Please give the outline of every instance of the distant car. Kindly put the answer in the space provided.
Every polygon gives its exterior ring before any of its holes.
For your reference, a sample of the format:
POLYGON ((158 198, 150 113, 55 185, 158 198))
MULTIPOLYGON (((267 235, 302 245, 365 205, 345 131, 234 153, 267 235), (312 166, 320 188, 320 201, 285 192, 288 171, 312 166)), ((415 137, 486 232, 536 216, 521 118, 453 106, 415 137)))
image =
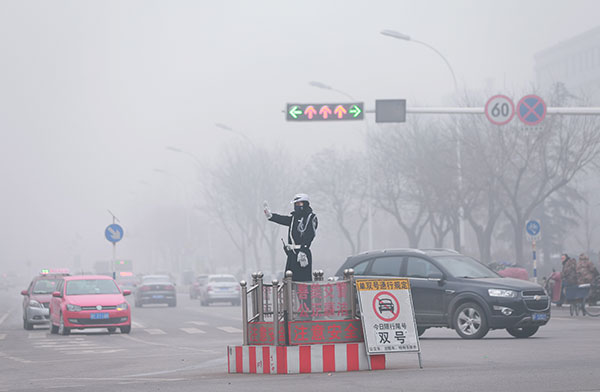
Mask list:
POLYGON ((50 301, 59 281, 69 274, 55 274, 43 273, 38 276, 34 277, 26 290, 22 290, 23 300, 22 306, 23 314, 23 328, 26 330, 32 330, 35 325, 45 325, 49 323, 49 311, 50 301))
POLYGON ((202 288, 206 283, 208 280, 208 275, 197 275, 196 277, 190 286, 189 293, 190 299, 197 299, 199 296, 202 288))
POLYGON ((550 318, 550 300, 541 286, 535 283, 511 278, 503 278, 483 264, 473 258, 462 255, 455 251, 443 249, 390 249, 365 252, 358 255, 349 257, 335 275, 341 277, 345 269, 353 268, 356 276, 385 276, 409 278, 419 336, 427 329, 434 327, 445 327, 454 329, 463 339, 476 339, 484 337, 490 329, 506 329, 509 334, 518 338, 526 338, 535 334, 541 326, 546 325, 550 318))
POLYGON ((131 294, 129 290, 121 290, 114 280, 110 277, 98 275, 83 275, 81 276, 68 276, 61 279, 52 295, 50 306, 51 333, 55 334, 68 335, 72 329, 99 328, 107 328, 110 333, 114 333, 118 327, 122 333, 131 333, 131 311, 127 302, 124 297, 131 294))
POLYGON ((147 275, 142 277, 140 284, 136 287, 135 296, 135 307, 141 307, 146 304, 168 304, 169 307, 175 307, 177 303, 175 285, 167 275, 147 275))
POLYGON ((209 275, 206 285, 201 289, 200 300, 202 306, 207 306, 214 302, 230 302, 233 306, 240 305, 241 300, 239 283, 233 275, 227 275, 223 274, 221 275, 209 275))
POLYGON ((118 276, 116 280, 117 283, 122 290, 129 290, 133 293, 134 293, 136 286, 136 282, 134 277, 120 277, 118 276))

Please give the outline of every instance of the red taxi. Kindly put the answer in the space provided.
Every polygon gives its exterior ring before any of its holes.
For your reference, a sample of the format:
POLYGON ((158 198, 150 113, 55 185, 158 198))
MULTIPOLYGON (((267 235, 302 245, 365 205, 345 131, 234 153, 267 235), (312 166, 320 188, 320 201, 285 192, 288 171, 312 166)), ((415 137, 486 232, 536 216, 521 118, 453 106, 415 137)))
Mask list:
POLYGON ((124 297, 132 293, 128 290, 121 290, 114 280, 107 276, 95 276, 67 276, 59 282, 50 302, 50 313, 51 333, 58 333, 64 335, 68 335, 72 329, 97 328, 107 328, 110 333, 115 332, 118 327, 122 333, 129 333, 131 329, 131 312, 129 306, 124 297))

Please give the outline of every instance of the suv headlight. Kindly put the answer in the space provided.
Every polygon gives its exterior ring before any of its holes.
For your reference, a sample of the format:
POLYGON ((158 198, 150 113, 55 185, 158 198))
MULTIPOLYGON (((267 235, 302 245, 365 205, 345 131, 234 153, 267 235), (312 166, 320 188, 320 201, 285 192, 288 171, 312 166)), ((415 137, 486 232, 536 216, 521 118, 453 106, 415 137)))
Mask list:
POLYGON ((78 312, 82 310, 81 306, 78 305, 68 304, 67 303, 66 307, 68 311, 78 312))
POLYGON ((516 291, 511 290, 499 289, 488 289, 488 292, 489 296, 494 297, 513 298, 517 296, 517 295, 516 291))
POLYGON ((29 307, 36 308, 41 308, 43 307, 40 302, 39 302, 35 300, 30 300, 29 303, 29 307))
POLYGON ((128 305, 126 302, 118 305, 117 304, 116 310, 120 311, 122 310, 126 310, 128 309, 128 305))

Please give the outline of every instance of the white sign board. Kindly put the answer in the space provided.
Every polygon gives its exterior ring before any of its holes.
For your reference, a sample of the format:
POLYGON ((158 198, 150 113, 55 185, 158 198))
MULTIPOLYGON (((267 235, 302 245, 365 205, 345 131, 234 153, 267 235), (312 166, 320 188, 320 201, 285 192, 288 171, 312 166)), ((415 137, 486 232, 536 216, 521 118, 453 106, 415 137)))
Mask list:
POLYGON ((420 353, 420 349, 413 307, 409 280, 397 278, 383 279, 374 278, 370 279, 358 278, 356 282, 366 348, 369 355, 376 354, 399 352, 416 352, 420 353))

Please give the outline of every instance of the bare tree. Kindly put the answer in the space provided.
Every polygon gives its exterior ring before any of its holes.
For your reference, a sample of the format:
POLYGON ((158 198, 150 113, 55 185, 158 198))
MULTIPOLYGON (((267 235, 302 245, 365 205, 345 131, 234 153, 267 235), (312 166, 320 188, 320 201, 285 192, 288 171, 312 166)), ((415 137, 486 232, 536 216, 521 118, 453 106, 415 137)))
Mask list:
POLYGON ((583 172, 600 155, 600 132, 598 120, 591 116, 570 116, 552 115, 543 122, 541 126, 528 127, 513 121, 512 124, 504 126, 496 132, 490 132, 489 144, 494 146, 494 161, 503 170, 494 170, 490 175, 496 176, 504 205, 504 214, 510 222, 513 229, 515 256, 518 263, 524 260, 523 254, 524 226, 526 222, 532 215, 534 209, 550 196, 571 182, 576 175, 583 172))
POLYGON ((411 123, 393 130, 389 128, 371 132, 368 139, 369 151, 373 169, 373 197, 377 207, 391 215, 404 232, 408 239, 410 247, 418 247, 422 235, 430 220, 430 212, 427 205, 424 201, 428 195, 427 190, 415 179, 426 178, 426 174, 422 172, 426 167, 421 160, 415 158, 421 154, 418 138, 419 132, 422 128, 418 122, 411 123))
POLYGON ((333 216, 339 229, 350 248, 352 255, 360 252, 362 245, 361 236, 368 219, 367 213, 368 191, 366 170, 368 170, 368 164, 364 155, 356 152, 342 153, 332 149, 327 149, 313 155, 310 163, 306 169, 306 177, 311 193, 319 199, 326 212, 333 216))
POLYGON ((280 200, 289 198, 290 173, 288 168, 289 156, 280 149, 269 150, 250 145, 238 145, 227 150, 208 174, 204 193, 205 207, 220 224, 228 235, 234 247, 239 251, 242 261, 241 268, 245 274, 249 271, 249 262, 252 257, 255 269, 265 268, 263 244, 267 246, 267 252, 270 256, 270 269, 276 270, 277 230, 276 226, 267 224, 262 211, 263 200, 280 200))

